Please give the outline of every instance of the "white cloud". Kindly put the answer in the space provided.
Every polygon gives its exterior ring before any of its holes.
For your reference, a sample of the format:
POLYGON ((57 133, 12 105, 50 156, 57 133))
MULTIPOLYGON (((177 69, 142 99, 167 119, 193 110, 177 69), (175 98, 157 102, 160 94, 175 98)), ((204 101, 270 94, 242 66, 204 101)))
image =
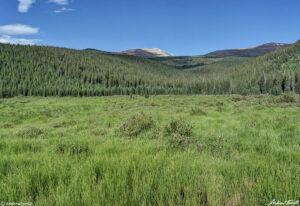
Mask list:
POLYGON ((35 45, 36 43, 42 41, 38 39, 27 39, 17 38, 13 38, 10 36, 6 35, 2 35, 2 37, 0 34, 0 43, 18 44, 27 45, 35 45))
POLYGON ((69 0, 49 0, 50 2, 55 3, 59 5, 68 5, 69 4, 69 0))
MULTIPOLYGON (((18 0, 19 4, 18 7, 18 11, 24 13, 28 12, 29 8, 30 10, 31 5, 35 3, 37 1, 35 0, 18 0)), ((50 0, 48 1, 62 6, 67 5, 68 5, 70 0, 50 0)), ((57 10, 54 12, 59 13, 66 11, 72 11, 67 8, 63 7, 62 9, 64 8, 68 10, 57 10), (57 11, 59 12, 56 12, 57 11)), ((72 3, 72 0, 71 1, 72 3)))
POLYGON ((31 39, 15 38, 11 36, 15 35, 31 35, 36 34, 40 31, 39 30, 38 28, 34 28, 30 26, 21 24, 14 24, 12 25, 6 25, 0 26, 0 43, 20 44, 31 45, 33 45, 42 40, 37 39, 31 39))
POLYGON ((71 11, 74 11, 74 9, 65 7, 63 7, 59 9, 54 11, 55 13, 59 13, 71 11))
POLYGON ((9 35, 30 35, 38 33, 39 29, 38 28, 34 28, 30 26, 21 24, 15 24, 11 25, 6 25, 0 26, 0 34, 9 35))
POLYGON ((26 13, 29 9, 33 3, 35 3, 36 0, 18 0, 19 2, 18 11, 24 13, 26 13))

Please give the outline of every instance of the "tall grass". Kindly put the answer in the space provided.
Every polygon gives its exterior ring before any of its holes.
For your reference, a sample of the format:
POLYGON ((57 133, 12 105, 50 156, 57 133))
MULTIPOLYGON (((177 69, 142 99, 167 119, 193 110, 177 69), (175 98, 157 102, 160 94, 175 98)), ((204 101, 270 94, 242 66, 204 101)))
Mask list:
POLYGON ((157 96, 146 99, 139 97, 67 98, 22 98, 2 99, 0 105, 0 202, 31 202, 37 205, 59 205, 63 206, 74 205, 256 205, 267 205, 274 199, 281 201, 300 199, 299 177, 300 173, 299 159, 300 153, 300 112, 297 101, 284 101, 268 96, 250 96, 239 99, 226 96, 157 96), (196 140, 197 147, 189 146, 182 150, 170 146, 168 137, 178 133, 196 140), (191 115, 195 105, 199 105, 206 115, 191 115), (153 131, 157 136, 152 139, 153 131), (136 138, 128 138, 131 134, 136 138), (152 138, 137 138, 147 136, 152 138))

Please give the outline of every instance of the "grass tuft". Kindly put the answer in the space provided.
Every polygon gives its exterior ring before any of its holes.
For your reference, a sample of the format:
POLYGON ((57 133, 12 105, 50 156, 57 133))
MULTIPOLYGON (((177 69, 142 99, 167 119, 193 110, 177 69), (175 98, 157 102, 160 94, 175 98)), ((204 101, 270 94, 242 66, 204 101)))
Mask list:
POLYGON ((72 143, 61 143, 57 144, 56 149, 57 152, 61 154, 69 154, 73 155, 86 154, 89 152, 89 146, 87 144, 76 142, 72 143))
POLYGON ((22 129, 18 131, 17 131, 16 135, 19 137, 24 138, 36 138, 43 137, 44 132, 45 133, 43 129, 38 128, 34 127, 30 127, 28 128, 22 129))

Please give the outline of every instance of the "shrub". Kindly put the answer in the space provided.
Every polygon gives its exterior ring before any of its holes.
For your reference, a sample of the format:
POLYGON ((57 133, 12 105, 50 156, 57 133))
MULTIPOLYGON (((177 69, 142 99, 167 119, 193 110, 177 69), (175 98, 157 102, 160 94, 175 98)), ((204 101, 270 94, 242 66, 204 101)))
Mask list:
POLYGON ((136 137, 140 134, 146 131, 148 131, 155 128, 157 126, 152 118, 152 116, 144 114, 145 113, 140 113, 132 116, 124 121, 123 122, 121 125, 121 131, 124 131, 127 135, 136 137))
POLYGON ((169 139, 169 145, 174 148, 184 148, 189 146, 192 142, 196 142, 195 139, 189 136, 186 136, 178 134, 172 134, 170 138, 169 139))
POLYGON ((224 143, 224 138, 219 136, 213 136, 211 137, 205 141, 205 146, 210 152, 219 154, 223 151, 224 143))
POLYGON ((201 108, 197 107, 196 108, 192 108, 191 113, 190 111, 190 115, 207 115, 207 112, 203 111, 201 108))
POLYGON ((9 128, 13 128, 13 125, 10 123, 6 123, 1 125, 0 123, 0 128, 5 128, 3 129, 9 128))
POLYGON ((296 99, 295 94, 291 93, 285 93, 281 95, 280 95, 278 99, 277 100, 278 103, 292 103, 296 102, 296 99))
POLYGON ((170 146, 175 148, 182 147, 180 148, 188 147, 192 141, 193 143, 195 139, 191 137, 192 133, 193 125, 190 123, 181 118, 177 120, 173 120, 170 124, 165 127, 165 131, 166 133, 170 138, 168 139, 169 141, 170 146))
POLYGON ((191 136, 193 127, 193 125, 182 118, 180 118, 176 120, 173 120, 170 124, 165 127, 165 132, 169 135, 177 134, 183 136, 191 136))
POLYGON ((159 106, 157 103, 153 102, 151 102, 150 105, 151 106, 155 107, 153 106, 159 106))
POLYGON ((216 106, 224 106, 224 103, 222 102, 218 102, 217 101, 216 106))
POLYGON ((217 113, 218 112, 223 112, 224 111, 223 107, 219 106, 216 108, 217 113))
POLYGON ((230 97, 231 101, 236 102, 243 101, 241 100, 246 100, 246 97, 242 96, 234 95, 235 96, 231 96, 231 99, 230 97))

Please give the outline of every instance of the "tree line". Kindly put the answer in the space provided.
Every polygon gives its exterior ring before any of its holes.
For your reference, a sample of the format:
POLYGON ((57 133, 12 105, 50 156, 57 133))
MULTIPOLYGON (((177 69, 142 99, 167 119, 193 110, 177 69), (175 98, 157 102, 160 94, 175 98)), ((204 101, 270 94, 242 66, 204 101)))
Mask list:
POLYGON ((131 56, 119 55, 93 50, 74 50, 65 48, 0 44, 0 97, 27 96, 95 96, 126 95, 191 94, 260 94, 267 93, 278 95, 284 92, 291 92, 300 93, 300 43, 299 41, 290 47, 278 50, 263 57, 256 58, 242 65, 237 66, 229 70, 223 71, 221 69, 209 74, 194 74, 171 67, 152 60, 131 56))

